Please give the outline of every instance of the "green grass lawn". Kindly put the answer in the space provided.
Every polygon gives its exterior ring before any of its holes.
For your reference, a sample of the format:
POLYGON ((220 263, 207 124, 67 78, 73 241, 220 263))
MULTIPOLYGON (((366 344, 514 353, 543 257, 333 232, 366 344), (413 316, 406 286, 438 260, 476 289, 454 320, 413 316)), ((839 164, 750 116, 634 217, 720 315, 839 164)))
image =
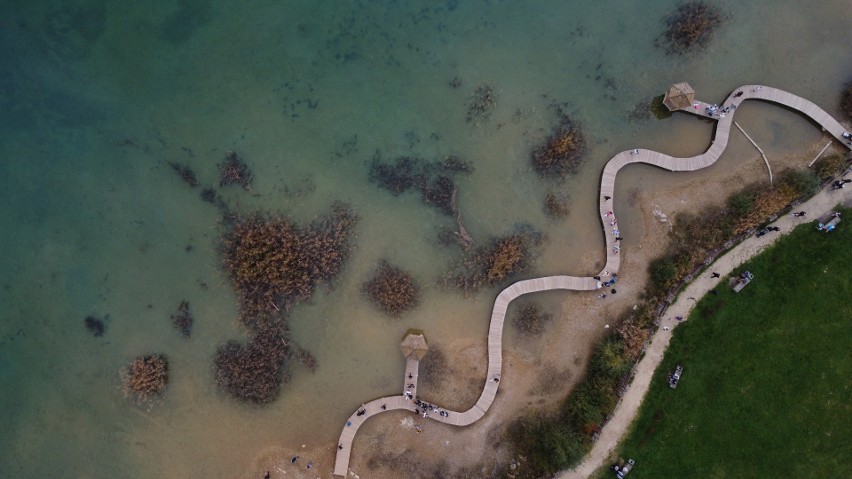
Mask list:
POLYGON ((637 460, 629 479, 690 477, 711 478, 755 478, 759 477, 810 478, 848 477, 852 462, 852 350, 852 210, 844 210, 844 220, 833 233, 817 232, 809 222, 742 267, 754 273, 756 279, 737 295, 721 284, 717 294, 703 298, 687 323, 679 326, 636 420, 619 454, 637 460), (677 390, 668 388, 667 376, 679 362, 685 369, 677 390))

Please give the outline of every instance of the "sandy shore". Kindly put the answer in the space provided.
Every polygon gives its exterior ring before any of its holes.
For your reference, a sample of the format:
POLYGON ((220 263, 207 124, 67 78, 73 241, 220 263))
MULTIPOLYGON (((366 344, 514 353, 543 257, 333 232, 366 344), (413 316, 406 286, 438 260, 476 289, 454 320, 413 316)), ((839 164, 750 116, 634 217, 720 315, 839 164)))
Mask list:
MULTIPOLYGON (((637 303, 647 279, 646 265, 664 249, 671 223, 659 221, 653 212, 658 209, 672 219, 679 211, 696 210, 722 201, 731 193, 752 182, 768 178, 761 156, 755 156, 712 178, 687 181, 671 188, 654 191, 636 190, 630 205, 641 216, 642 232, 625 244, 617 294, 602 300, 595 293, 577 292, 544 293, 561 295, 560 313, 541 337, 522 340, 517 348, 504 350, 503 386, 489 412, 477 424, 464 428, 456 428, 431 421, 422 421, 405 412, 388 413, 365 424, 360 431, 350 466, 350 477, 388 478, 409 477, 457 477, 460 470, 470 470, 472 477, 480 477, 491 472, 480 465, 493 465, 498 459, 513 460, 503 438, 506 426, 528 408, 550 408, 558 405, 584 373, 591 350, 623 312, 637 303), (419 425, 423 432, 418 433, 414 425, 419 425)), ((480 341, 457 341, 441 347, 452 369, 439 384, 422 388, 430 400, 448 407, 467 407, 475 401, 481 389, 486 367, 486 349, 484 339, 480 341)), ((271 478, 332 477, 335 445, 330 444, 311 450, 274 446, 259 453, 246 473, 245 478, 263 477, 268 470, 271 478), (294 465, 291 461, 297 454, 299 458, 294 465)), ((805 152, 772 161, 773 171, 779 171, 786 166, 804 167, 827 141, 822 138, 805 152)), ((595 450, 600 464, 612 448, 603 436, 595 450)), ((585 258, 581 267, 593 270, 600 258, 585 258)), ((585 468, 573 475, 565 477, 587 477, 585 468)), ((653 348, 668 342, 655 337, 653 348)), ((641 398, 622 400, 623 404, 638 402, 641 398)), ((631 192, 639 185, 622 185, 631 192)), ((596 469, 595 460, 589 460, 589 468, 596 469)))

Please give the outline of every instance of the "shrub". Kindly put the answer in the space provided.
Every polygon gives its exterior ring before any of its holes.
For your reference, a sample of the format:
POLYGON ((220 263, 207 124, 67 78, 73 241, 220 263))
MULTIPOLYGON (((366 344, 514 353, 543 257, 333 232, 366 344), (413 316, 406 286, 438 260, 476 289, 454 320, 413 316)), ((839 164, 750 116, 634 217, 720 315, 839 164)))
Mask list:
POLYGON ((631 370, 631 363, 624 356, 624 344, 618 336, 612 335, 597 345, 591 360, 590 369, 595 375, 610 379, 619 380, 631 370))
POLYGON ((650 263, 649 268, 650 277, 653 287, 660 291, 668 289, 674 282, 677 272, 675 265, 671 258, 667 257, 662 257, 654 260, 650 263))
POLYGON ((819 180, 825 180, 834 176, 842 172, 846 163, 842 156, 838 154, 831 154, 833 155, 828 155, 821 158, 815 163, 814 170, 819 180))
POLYGON ((727 205, 728 209, 734 216, 739 218, 747 216, 751 211, 754 205, 754 193, 748 190, 744 190, 734 194, 728 198, 727 205))
POLYGON ((575 463, 585 455, 587 447, 583 440, 582 436, 572 429, 570 425, 556 418, 537 413, 525 416, 514 422, 508 431, 510 439, 517 453, 527 458, 525 466, 530 469, 522 471, 526 477, 537 477, 548 476, 575 463))
POLYGON ((809 196, 815 193, 819 187, 819 179, 814 172, 807 170, 798 170, 789 168, 782 171, 780 175, 779 189, 786 185, 792 188, 798 196, 809 196))

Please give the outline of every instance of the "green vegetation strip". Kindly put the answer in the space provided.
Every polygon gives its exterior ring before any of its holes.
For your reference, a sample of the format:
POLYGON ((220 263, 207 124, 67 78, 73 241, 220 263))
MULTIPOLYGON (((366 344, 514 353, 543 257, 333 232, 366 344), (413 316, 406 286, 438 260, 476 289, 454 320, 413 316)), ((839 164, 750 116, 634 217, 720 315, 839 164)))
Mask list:
MULTIPOLYGON (((717 288, 718 294, 704 297, 686 323, 678 327, 630 433, 621 450, 622 457, 637 460, 630 479, 669 477, 761 477, 767 474, 778 477, 816 478, 845 477, 852 451, 852 365, 849 328, 852 317, 850 277, 852 230, 845 222, 831 234, 817 232, 809 222, 742 267, 754 273, 755 279, 738 295, 722 284, 717 288), (683 377, 676 390, 668 388, 667 377, 678 363, 684 366, 683 377)), ((843 210, 844 218, 852 217, 852 210, 843 210)))

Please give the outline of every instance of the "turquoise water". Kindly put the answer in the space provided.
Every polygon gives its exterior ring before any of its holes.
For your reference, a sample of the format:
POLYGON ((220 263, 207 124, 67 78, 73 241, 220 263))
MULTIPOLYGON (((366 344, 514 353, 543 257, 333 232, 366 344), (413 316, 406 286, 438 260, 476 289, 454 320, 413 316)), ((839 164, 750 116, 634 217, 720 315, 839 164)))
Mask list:
MULTIPOLYGON (((759 81, 807 97, 834 114, 839 86, 852 78, 848 2, 832 0, 801 7, 799 2, 717 2, 733 14, 706 51, 689 58, 670 57, 653 45, 673 1, 515 2, 450 0, 446 2, 221 2, 181 1, 127 6, 126 2, 8 2, 0 6, 0 156, 0 245, 3 251, 0 290, 0 477, 235 477, 266 447, 332 444, 344 419, 362 401, 397 390, 402 363, 397 341, 407 327, 422 327, 433 344, 485 337, 493 289, 469 300, 434 285, 456 256, 434 243, 437 227, 454 223, 410 194, 395 198, 368 183, 367 168, 376 150, 386 158, 413 154, 436 160, 453 153, 475 165, 474 175, 460 179, 458 202, 470 234, 482 241, 525 221, 549 236, 532 275, 556 273, 589 274, 603 258, 594 203, 600 166, 617 152, 637 145, 679 155, 696 154, 711 136, 710 125, 679 114, 665 121, 628 119, 637 103, 663 92, 670 82, 689 80, 702 99, 716 101, 741 84, 759 81), (350 202, 361 217, 355 251, 334 290, 320 289, 311 303, 295 307, 290 321, 294 340, 317 356, 320 368, 312 374, 297 366, 279 400, 264 409, 237 404, 215 390, 210 363, 217 344, 246 334, 236 323, 235 299, 217 260, 218 212, 178 179, 168 161, 190 164, 205 185, 217 182, 216 165, 230 149, 244 157, 256 175, 252 193, 223 188, 224 197, 243 211, 272 210, 305 221, 325 212, 334 199, 350 202), (528 168, 528 154, 554 124, 553 102, 564 103, 588 133, 590 149, 585 167, 561 185, 543 182, 528 168), (384 318, 360 297, 359 287, 382 258, 412 272, 427 286, 420 308, 396 322, 384 318), (121 396, 118 370, 138 354, 166 353, 171 365, 171 383, 162 401, 148 408, 128 404, 121 396), (466 102, 481 83, 494 87, 498 101, 490 119, 474 125, 465 121, 466 102), (557 188, 570 194, 573 209, 567 221, 554 223, 543 215, 541 202, 547 188, 557 188), (167 320, 183 298, 189 301, 197 321, 191 340, 182 339, 167 320), (107 334, 97 339, 83 328, 84 316, 109 314, 107 334)), ((770 156, 796 151, 820 137, 807 122, 771 106, 747 104, 737 118, 770 156)), ((731 167, 754 152, 743 138, 709 171, 676 177, 648 168, 630 169, 619 189, 664 185, 731 167)), ((618 202, 628 238, 636 212, 622 199, 618 202)))

